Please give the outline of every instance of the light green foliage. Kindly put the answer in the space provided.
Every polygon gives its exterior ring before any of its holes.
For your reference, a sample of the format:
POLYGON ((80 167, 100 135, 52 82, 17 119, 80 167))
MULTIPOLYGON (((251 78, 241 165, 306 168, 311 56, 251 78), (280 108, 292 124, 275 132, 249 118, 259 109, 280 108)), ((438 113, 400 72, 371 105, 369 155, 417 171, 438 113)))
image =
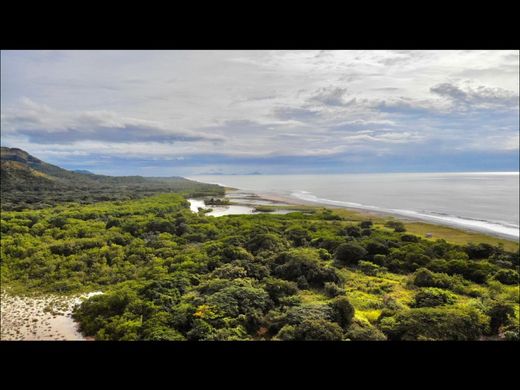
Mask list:
POLYGON ((442 289, 430 287, 431 288, 424 288, 418 291, 415 296, 414 301, 412 305, 414 307, 432 307, 449 304, 453 304, 455 301, 455 296, 454 294, 442 289))
POLYGON ((396 232, 383 226, 346 218, 340 213, 319 209, 282 215, 241 215, 216 218, 190 212, 185 197, 171 193, 137 199, 80 205, 70 203, 37 210, 3 211, 1 218, 1 282, 16 292, 73 293, 83 291, 101 290, 105 293, 88 299, 74 314, 84 333, 102 340, 298 340, 475 339, 492 332, 511 339, 518 337, 511 325, 518 321, 519 304, 517 284, 506 284, 517 279, 518 255, 490 245, 456 245, 396 232))

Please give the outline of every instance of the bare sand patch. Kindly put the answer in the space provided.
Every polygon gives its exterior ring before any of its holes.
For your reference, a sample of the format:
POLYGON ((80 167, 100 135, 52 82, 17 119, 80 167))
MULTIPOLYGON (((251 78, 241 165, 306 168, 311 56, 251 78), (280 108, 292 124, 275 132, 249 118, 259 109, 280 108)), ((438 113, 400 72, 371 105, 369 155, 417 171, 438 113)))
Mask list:
POLYGON ((12 295, 4 291, 1 293, 0 308, 0 340, 89 340, 79 332, 78 325, 72 318, 72 309, 84 300, 102 292, 93 292, 86 294, 67 296, 47 295, 35 297, 12 295))

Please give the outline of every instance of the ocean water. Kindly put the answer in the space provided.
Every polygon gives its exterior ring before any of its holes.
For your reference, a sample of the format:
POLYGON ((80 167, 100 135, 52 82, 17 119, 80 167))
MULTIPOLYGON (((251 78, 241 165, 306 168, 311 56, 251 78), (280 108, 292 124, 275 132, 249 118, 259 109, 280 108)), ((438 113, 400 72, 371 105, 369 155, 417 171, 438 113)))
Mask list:
POLYGON ((215 183, 259 194, 276 194, 287 197, 313 202, 320 204, 385 212, 431 222, 470 229, 519 239, 519 172, 496 172, 494 173, 404 173, 305 175, 238 175, 194 176, 189 179, 209 183, 215 183))

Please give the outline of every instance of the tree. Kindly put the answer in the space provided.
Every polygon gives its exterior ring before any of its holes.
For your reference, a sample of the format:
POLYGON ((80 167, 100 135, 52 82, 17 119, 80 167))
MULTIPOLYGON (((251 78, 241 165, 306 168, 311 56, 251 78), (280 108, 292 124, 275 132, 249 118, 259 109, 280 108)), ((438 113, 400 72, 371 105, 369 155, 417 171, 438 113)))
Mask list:
POLYGON ((360 341, 383 341, 387 339, 385 335, 380 330, 366 322, 363 322, 358 320, 354 320, 346 332, 346 336, 349 340, 360 341))
POLYGON ((334 297, 345 294, 345 289, 340 287, 335 283, 330 282, 326 282, 324 286, 325 293, 330 297, 334 298, 334 297))
POLYGON ((497 303, 487 312, 490 317, 490 327, 492 334, 498 334, 501 327, 508 324, 515 315, 514 310, 511 306, 503 303, 497 303))
POLYGON ((387 336, 389 340, 479 340, 485 327, 485 320, 481 314, 475 310, 470 309, 444 308, 435 307, 433 308, 417 308, 397 313, 395 316, 385 317, 380 321, 380 328, 387 336))
POLYGON ((276 338, 283 340, 319 341, 337 341, 343 339, 343 330, 335 323, 321 319, 317 319, 315 320, 305 320, 300 324, 295 326, 291 325, 286 325, 281 329, 276 338))
POLYGON ((353 237, 357 237, 355 238, 361 237, 361 229, 357 226, 348 226, 345 230, 345 234, 348 236, 353 237))
POLYGON ((349 242, 339 245, 335 252, 335 257, 341 264, 348 265, 354 265, 358 263, 360 259, 361 259, 368 253, 363 247, 356 243, 352 242, 349 242))
POLYGON ((454 285, 449 275, 441 273, 435 273, 425 268, 420 268, 414 273, 413 278, 413 282, 415 286, 422 287, 427 287, 450 288, 454 285))
POLYGON ((306 246, 311 241, 311 237, 308 231, 298 226, 292 226, 285 231, 286 237, 292 242, 294 246, 306 246))
POLYGON ((494 276, 495 279, 504 284, 510 285, 514 285, 519 283, 520 280, 518 272, 514 270, 508 269, 500 269, 494 276))
POLYGON ((489 244, 483 243, 481 243, 477 245, 473 244, 468 244, 466 247, 466 252, 468 255, 470 259, 483 259, 488 258, 494 253, 495 249, 494 247, 489 244))
POLYGON ((347 297, 339 297, 334 300, 330 305, 333 311, 333 317, 334 321, 338 323, 343 329, 347 329, 350 325, 354 316, 355 312, 354 308, 350 302, 347 297))
POLYGON ((365 242, 365 248, 368 254, 368 255, 373 256, 377 254, 381 254, 385 255, 389 253, 389 249, 386 243, 383 241, 375 239, 371 239, 365 242))
POLYGON ((454 296, 453 294, 438 288, 424 288, 417 292, 415 296, 414 301, 412 304, 413 307, 433 307, 448 304, 454 303, 454 296))
POLYGON ((264 288, 268 293, 270 297, 275 303, 279 303, 282 298, 296 294, 298 290, 297 284, 293 282, 279 279, 275 278, 268 278, 263 282, 265 283, 264 288))
POLYGON ((305 288, 305 284, 316 287, 323 287, 325 282, 340 282, 340 279, 333 268, 320 265, 319 254, 315 249, 306 248, 304 249, 294 249, 290 251, 282 252, 276 259, 276 263, 282 263, 274 267, 274 274, 280 278, 298 282, 299 288, 305 288))
POLYGON ((369 220, 365 220, 360 223, 360 227, 363 229, 368 229, 372 227, 373 223, 373 222, 369 220))
POLYGON ((399 221, 394 221, 392 220, 385 223, 385 227, 393 228, 394 230, 394 232, 404 232, 406 231, 405 227, 403 223, 399 221))

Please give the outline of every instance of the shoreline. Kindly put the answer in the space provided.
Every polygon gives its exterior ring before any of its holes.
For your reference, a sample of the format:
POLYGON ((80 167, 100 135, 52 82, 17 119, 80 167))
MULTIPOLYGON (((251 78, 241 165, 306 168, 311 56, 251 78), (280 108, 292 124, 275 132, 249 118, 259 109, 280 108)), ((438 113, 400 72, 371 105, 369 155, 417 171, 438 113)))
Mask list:
POLYGON ((1 299, 2 303, 0 321, 0 340, 5 341, 92 341, 92 337, 84 336, 79 329, 79 324, 71 317, 74 306, 79 304, 84 300, 101 293, 97 291, 88 293, 63 296, 52 294, 22 295, 14 294, 6 289, 1 290, 1 299))
MULTIPOLYGON (((355 212, 362 215, 385 218, 393 218, 408 223, 420 223, 428 225, 444 227, 460 231, 469 234, 479 234, 495 238, 506 240, 516 244, 520 244, 520 240, 510 235, 498 232, 494 232, 484 228, 474 228, 463 226, 443 220, 436 221, 425 218, 404 215, 390 211, 378 210, 370 210, 365 208, 339 205, 333 205, 323 202, 307 200, 270 192, 264 193, 258 193, 247 190, 233 189, 226 187, 226 195, 236 193, 247 194, 255 197, 259 200, 270 201, 268 202, 287 204, 293 206, 301 206, 321 208, 326 208, 344 210, 355 212)), ((431 218, 435 218, 433 215, 431 218)))

